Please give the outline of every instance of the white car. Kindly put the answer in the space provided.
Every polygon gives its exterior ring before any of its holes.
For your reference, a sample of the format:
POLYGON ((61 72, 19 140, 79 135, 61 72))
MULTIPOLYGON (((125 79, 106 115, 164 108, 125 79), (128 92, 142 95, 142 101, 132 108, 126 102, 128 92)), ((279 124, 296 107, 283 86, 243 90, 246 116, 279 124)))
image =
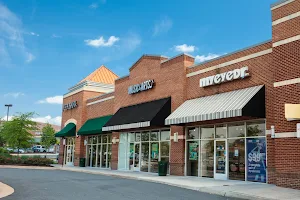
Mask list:
POLYGON ((18 151, 18 149, 14 149, 13 152, 16 153, 25 153, 26 152, 22 149, 19 149, 19 152, 18 151))
POLYGON ((33 148, 37 151, 35 152, 42 152, 40 153, 46 152, 46 148, 45 147, 40 145, 37 145, 33 148))

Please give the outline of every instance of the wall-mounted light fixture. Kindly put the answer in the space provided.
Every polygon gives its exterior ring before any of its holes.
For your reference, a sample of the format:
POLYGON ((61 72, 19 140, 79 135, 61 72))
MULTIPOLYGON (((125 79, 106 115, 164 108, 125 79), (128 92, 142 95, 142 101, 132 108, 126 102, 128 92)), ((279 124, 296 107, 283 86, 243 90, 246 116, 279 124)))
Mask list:
POLYGON ((176 142, 178 142, 178 132, 175 132, 173 137, 173 141, 176 142))

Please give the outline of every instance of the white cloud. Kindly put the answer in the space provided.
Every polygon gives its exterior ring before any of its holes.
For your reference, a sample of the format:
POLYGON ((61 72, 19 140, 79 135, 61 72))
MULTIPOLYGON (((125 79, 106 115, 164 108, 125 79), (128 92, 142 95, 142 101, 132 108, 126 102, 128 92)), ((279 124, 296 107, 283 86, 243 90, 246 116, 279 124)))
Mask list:
POLYGON ((195 61, 198 62, 202 62, 210 60, 218 57, 221 56, 221 55, 209 53, 208 55, 198 55, 195 57, 195 61))
POLYGON ((39 34, 32 32, 30 32, 30 35, 39 37, 39 34))
MULTIPOLYGON (((15 65, 15 63, 21 59, 27 60, 30 53, 25 44, 23 36, 24 32, 22 29, 22 22, 14 13, 10 11, 7 7, 0 3, 0 62, 1 66, 10 66, 15 65)), ((31 34, 37 35, 38 34, 32 32, 31 34)))
MULTIPOLYGON (((62 118, 61 116, 54 117, 50 117, 52 116, 48 115, 44 117, 35 117, 30 120, 37 122, 46 123, 57 125, 59 125, 60 127, 62 118)), ((7 116, 5 116, 1 118, 1 121, 7 121, 7 116)), ((11 121, 14 116, 9 116, 8 119, 8 121, 11 121)))
POLYGON ((54 96, 52 97, 48 97, 42 100, 40 100, 36 103, 43 104, 62 104, 63 102, 63 96, 54 96))
POLYGON ((97 9, 98 7, 98 3, 93 3, 88 7, 92 9, 97 9))
POLYGON ((93 39, 95 40, 89 39, 83 41, 87 44, 85 45, 96 47, 96 48, 101 47, 110 47, 114 45, 114 43, 115 43, 121 39, 119 38, 114 36, 110 36, 108 40, 106 41, 103 36, 100 36, 99 39, 93 39))
POLYGON ((39 122, 52 124, 57 125, 61 125, 62 116, 61 118, 61 116, 53 117, 53 118, 49 115, 48 115, 44 117, 36 117, 31 119, 34 121, 39 122))
POLYGON ((61 38, 63 37, 55 34, 51 34, 53 35, 50 37, 55 38, 61 38))
POLYGON ((159 21, 156 22, 153 29, 153 36, 156 36, 162 33, 168 32, 171 28, 172 28, 173 24, 172 20, 168 17, 165 17, 163 18, 159 21))
POLYGON ((186 53, 190 53, 195 51, 196 49, 196 47, 192 45, 188 46, 187 44, 182 44, 184 45, 180 45, 174 46, 175 51, 186 53))
POLYGON ((29 53, 28 54, 26 62, 28 63, 32 62, 35 58, 35 56, 33 54, 29 53))
POLYGON ((21 96, 24 96, 25 94, 21 92, 18 92, 14 93, 10 93, 4 94, 4 97, 10 97, 17 98, 21 96))

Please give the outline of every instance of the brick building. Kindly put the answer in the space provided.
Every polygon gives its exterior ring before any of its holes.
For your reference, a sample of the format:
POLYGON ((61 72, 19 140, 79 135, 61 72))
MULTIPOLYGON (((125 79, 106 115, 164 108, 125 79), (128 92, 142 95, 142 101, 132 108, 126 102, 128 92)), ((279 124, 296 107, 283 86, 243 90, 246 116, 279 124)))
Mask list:
POLYGON ((70 89, 68 93, 64 95, 62 121, 62 130, 56 134, 61 140, 60 163, 78 166, 81 158, 86 158, 84 166, 107 168, 114 170, 131 170, 156 173, 158 169, 158 161, 169 161, 168 173, 172 175, 191 176, 261 182, 300 189, 300 134, 297 138, 297 124, 300 118, 300 88, 300 68, 299 64, 300 50, 300 0, 285 0, 271 5, 272 21, 272 39, 200 64, 195 64, 192 56, 183 54, 170 58, 158 55, 143 55, 129 70, 129 75, 119 78, 106 67, 102 66, 70 89))

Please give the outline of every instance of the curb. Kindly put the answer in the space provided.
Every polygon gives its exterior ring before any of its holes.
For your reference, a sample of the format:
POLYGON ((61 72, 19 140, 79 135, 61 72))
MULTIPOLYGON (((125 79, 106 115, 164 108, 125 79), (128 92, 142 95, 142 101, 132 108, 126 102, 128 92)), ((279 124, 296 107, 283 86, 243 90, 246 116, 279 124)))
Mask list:
POLYGON ((0 199, 10 195, 13 193, 14 193, 14 189, 11 187, 5 184, 0 182, 0 199))

